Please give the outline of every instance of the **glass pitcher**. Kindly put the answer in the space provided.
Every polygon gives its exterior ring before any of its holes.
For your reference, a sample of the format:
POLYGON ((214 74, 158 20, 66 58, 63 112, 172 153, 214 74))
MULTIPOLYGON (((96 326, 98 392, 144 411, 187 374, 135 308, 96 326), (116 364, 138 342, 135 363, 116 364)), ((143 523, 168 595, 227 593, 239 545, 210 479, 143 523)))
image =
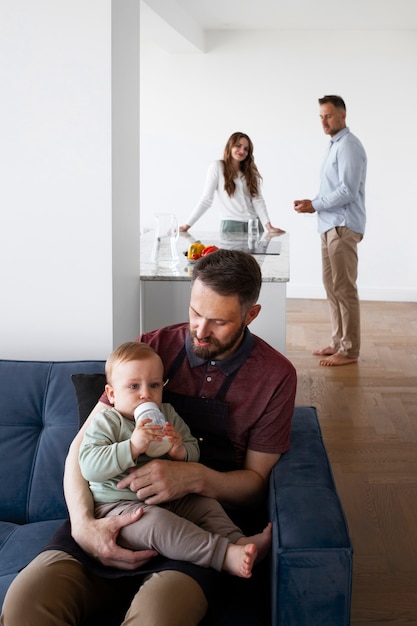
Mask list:
POLYGON ((179 232, 178 223, 175 215, 171 213, 159 213, 155 215, 156 224, 155 237, 151 257, 153 263, 162 268, 173 268, 177 265, 179 258, 177 247, 177 241, 179 232))

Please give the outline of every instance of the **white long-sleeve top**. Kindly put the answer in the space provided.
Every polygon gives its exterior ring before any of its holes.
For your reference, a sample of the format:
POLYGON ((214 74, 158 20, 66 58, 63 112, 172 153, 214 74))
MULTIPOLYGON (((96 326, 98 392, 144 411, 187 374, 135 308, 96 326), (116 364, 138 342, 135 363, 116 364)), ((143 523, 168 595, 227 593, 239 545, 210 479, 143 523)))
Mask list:
MULTIPOLYGON (((223 161, 217 160, 210 164, 206 177, 203 193, 198 203, 187 220, 187 224, 191 226, 211 207, 216 193, 220 204, 220 220, 245 221, 249 219, 258 217, 264 227, 270 221, 264 199, 259 189, 257 197, 250 196, 244 176, 240 173, 235 179, 236 187, 234 195, 230 197, 224 187, 223 161)), ((262 182, 259 179, 259 188, 262 182)))

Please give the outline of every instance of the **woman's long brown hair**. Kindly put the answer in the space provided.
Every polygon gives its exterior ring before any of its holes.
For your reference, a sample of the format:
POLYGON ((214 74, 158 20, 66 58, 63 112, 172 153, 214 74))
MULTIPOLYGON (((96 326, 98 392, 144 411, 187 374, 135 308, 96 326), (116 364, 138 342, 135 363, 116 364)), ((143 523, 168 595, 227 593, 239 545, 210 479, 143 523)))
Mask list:
POLYGON ((235 180, 236 172, 234 168, 231 153, 232 148, 239 142, 241 138, 245 138, 248 142, 249 146, 248 155, 240 164, 240 170, 244 177, 251 197, 255 197, 258 195, 260 178, 262 178, 255 164, 253 154, 253 144, 249 136, 241 132, 235 132, 229 138, 224 150, 224 157, 223 162, 225 183, 224 187, 229 196, 233 196, 236 188, 235 180))

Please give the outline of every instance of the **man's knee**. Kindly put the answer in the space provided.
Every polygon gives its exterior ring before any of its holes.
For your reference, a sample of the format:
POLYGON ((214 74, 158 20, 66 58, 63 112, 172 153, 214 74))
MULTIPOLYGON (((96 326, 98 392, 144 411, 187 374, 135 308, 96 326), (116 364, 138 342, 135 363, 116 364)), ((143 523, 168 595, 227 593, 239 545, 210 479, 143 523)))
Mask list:
POLYGON ((175 571, 162 571, 151 575, 142 586, 134 598, 125 619, 124 626, 139 624, 143 626, 197 626, 206 614, 208 606, 206 598, 201 588, 193 578, 183 573, 175 571))
POLYGON ((23 624, 33 626, 59 626, 79 623, 85 607, 86 577, 84 569, 80 563, 64 553, 56 551, 47 551, 37 556, 14 580, 8 590, 4 602, 1 622, 2 626, 22 626, 23 624))

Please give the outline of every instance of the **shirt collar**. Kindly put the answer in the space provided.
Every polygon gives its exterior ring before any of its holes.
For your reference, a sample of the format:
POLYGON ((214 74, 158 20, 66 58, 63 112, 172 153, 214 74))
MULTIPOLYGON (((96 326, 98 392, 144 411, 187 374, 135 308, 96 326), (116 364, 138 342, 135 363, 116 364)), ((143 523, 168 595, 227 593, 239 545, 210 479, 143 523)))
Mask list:
POLYGON ((334 136, 330 139, 330 143, 332 144, 337 141, 341 139, 343 136, 349 132, 350 132, 349 127, 345 127, 334 136))
POLYGON ((187 356, 191 368, 193 368, 209 363, 219 368, 227 376, 231 374, 244 363, 252 350, 254 345, 254 340, 252 334, 246 326, 243 339, 239 347, 231 356, 226 359, 220 360, 210 360, 203 359, 197 356, 192 349, 191 339, 189 333, 187 334, 185 342, 187 356))

